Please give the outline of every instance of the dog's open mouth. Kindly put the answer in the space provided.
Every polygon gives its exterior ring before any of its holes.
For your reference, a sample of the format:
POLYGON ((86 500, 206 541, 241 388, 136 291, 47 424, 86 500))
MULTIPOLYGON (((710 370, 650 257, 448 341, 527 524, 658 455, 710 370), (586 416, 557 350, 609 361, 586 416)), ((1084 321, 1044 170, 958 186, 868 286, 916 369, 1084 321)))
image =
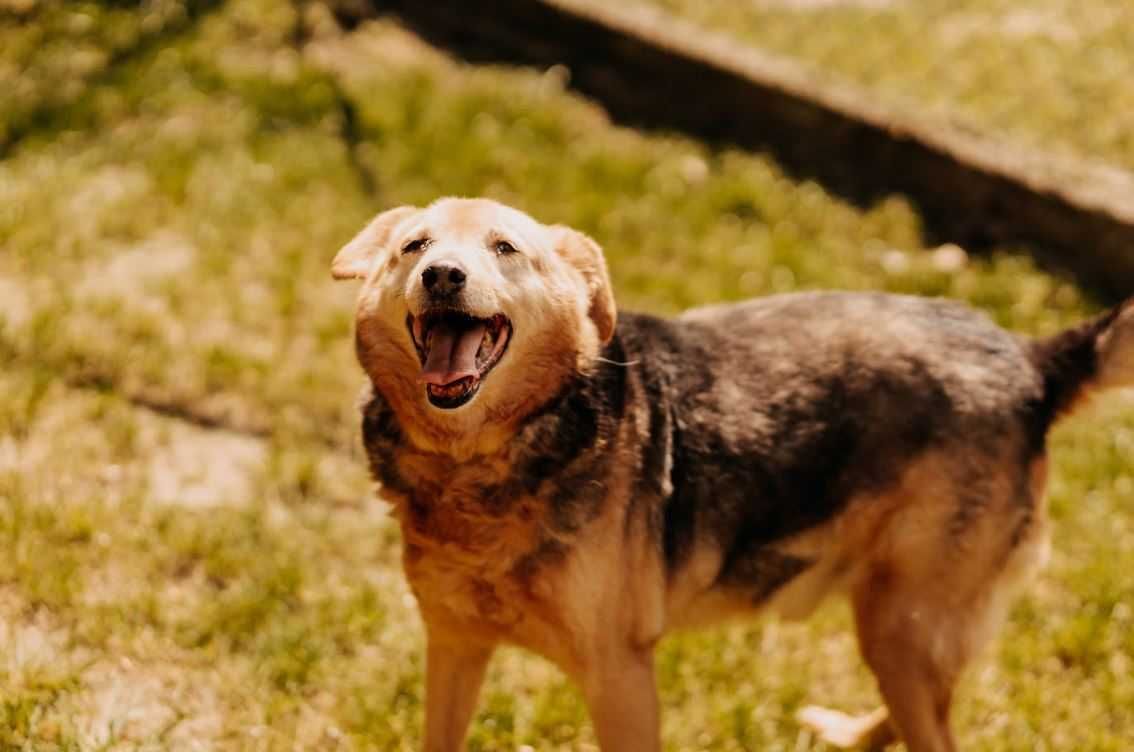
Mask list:
POLYGON ((422 364, 419 380, 426 385, 427 397, 432 405, 445 409, 452 409, 465 404, 475 395, 482 381, 504 354, 512 332, 511 322, 501 313, 488 318, 477 318, 458 311, 429 311, 420 316, 407 316, 407 325, 422 364))

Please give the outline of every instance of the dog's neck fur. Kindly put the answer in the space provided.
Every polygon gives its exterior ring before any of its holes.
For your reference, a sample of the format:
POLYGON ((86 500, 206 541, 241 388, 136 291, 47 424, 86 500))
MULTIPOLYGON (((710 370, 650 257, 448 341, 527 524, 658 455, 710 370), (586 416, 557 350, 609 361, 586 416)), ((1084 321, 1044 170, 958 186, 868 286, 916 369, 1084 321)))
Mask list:
MULTIPOLYGON (((586 450, 599 446, 613 450, 622 416, 627 378, 624 365, 596 359, 590 369, 567 378, 553 398, 527 413, 495 451, 474 454, 438 452, 424 449, 408 435, 396 411, 378 389, 373 386, 363 394, 363 436, 373 475, 383 484, 382 495, 394 504, 404 530, 422 546, 429 541, 478 548, 500 533, 499 527, 514 527, 514 517, 546 518, 548 509, 523 512, 526 505, 550 506, 556 535, 574 533, 589 516, 584 477, 594 477, 593 457, 586 450), (589 456, 587 467, 573 467, 573 461, 580 456, 589 456), (570 514, 557 510, 570 500, 570 514)), ((605 351, 615 361, 622 351, 616 340, 605 351)), ((527 547, 516 540, 519 555, 527 547)))

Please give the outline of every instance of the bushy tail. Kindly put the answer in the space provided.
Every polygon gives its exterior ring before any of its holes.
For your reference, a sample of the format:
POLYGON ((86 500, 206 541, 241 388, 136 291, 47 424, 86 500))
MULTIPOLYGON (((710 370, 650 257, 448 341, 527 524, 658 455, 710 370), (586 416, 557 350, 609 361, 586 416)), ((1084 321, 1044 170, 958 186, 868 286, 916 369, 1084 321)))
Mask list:
POLYGON ((1038 417, 1048 425, 1073 410, 1083 397, 1093 391, 1134 386, 1134 297, 1121 305, 1087 322, 1049 338, 1032 342, 1030 355, 1043 380, 1043 395, 1038 417))

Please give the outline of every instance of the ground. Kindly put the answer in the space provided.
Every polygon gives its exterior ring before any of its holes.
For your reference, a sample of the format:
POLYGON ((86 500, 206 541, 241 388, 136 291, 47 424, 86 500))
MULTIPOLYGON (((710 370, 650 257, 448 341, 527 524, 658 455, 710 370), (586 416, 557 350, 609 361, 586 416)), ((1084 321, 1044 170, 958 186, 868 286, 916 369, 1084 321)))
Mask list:
MULTIPOLYGON (((364 472, 354 399, 363 379, 353 360, 349 329, 355 285, 329 280, 334 251, 379 209, 447 194, 488 195, 592 233, 606 247, 621 306, 665 313, 698 303, 806 288, 880 289, 963 298, 1021 332, 1049 333, 1099 309, 1099 302, 1070 283, 1038 269, 1021 248, 974 258, 957 247, 925 247, 917 213, 899 196, 862 210, 785 176, 769 158, 613 127, 599 109, 564 90, 567 72, 468 67, 447 58, 386 20, 340 35, 319 7, 269 0, 97 4, 0 0, 0 556, 0 749, 417 749, 422 711, 422 630, 398 566, 398 534, 364 472)), ((1115 396, 1068 422, 1053 436, 1054 561, 1013 612, 1006 634, 966 682, 956 716, 966 750, 1125 750, 1134 732, 1134 487, 1134 402, 1115 396)), ((744 623, 665 640, 658 658, 669 750, 824 749, 791 719, 801 705, 820 702, 858 711, 873 707, 878 697, 856 654, 845 608, 834 605, 808 624, 744 623)), ((579 696, 551 666, 517 651, 505 651, 494 661, 469 743, 473 750, 586 749, 594 742, 579 696)))

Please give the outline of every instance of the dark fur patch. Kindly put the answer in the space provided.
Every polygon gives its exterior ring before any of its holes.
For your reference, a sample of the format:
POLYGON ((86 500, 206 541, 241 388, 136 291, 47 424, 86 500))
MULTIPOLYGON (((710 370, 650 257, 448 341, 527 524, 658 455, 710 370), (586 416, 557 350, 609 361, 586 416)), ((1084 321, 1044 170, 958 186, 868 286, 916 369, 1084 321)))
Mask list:
MULTIPOLYGON (((626 409, 626 374, 624 369, 611 363, 600 362, 592 373, 579 376, 569 382, 552 401, 526 421, 515 443, 519 448, 514 479, 530 494, 534 494, 549 481, 554 482, 559 474, 570 471, 580 458, 587 455, 599 444, 608 446, 626 409)), ((622 351, 618 350, 613 353, 619 357, 622 351)))
MULTIPOLYGON (((697 516, 698 490, 695 479, 691 479, 681 466, 675 461, 671 466, 671 494, 661 502, 663 509, 663 521, 662 550, 668 573, 672 574, 691 552, 698 526, 697 516)), ((674 426, 672 442, 675 447, 682 446, 681 430, 674 426)))
POLYGON ((601 509, 608 492, 609 451, 625 409, 626 377, 624 370, 609 364, 600 364, 594 373, 570 381, 549 404, 526 421, 514 443, 512 475, 505 484, 483 490, 485 497, 493 500, 493 507, 507 509, 511 500, 522 494, 539 497, 547 504, 548 526, 559 534, 574 532, 593 519, 601 509))
POLYGON ((1042 377, 1042 394, 1029 407, 1032 443, 1038 450, 1043 448, 1049 427, 1078 397, 1084 385, 1097 374, 1098 367, 1097 340, 1104 330, 1111 325, 1123 308, 1120 306, 1055 336, 1032 343, 1029 353, 1030 359, 1042 377))
POLYGON ((643 408, 649 413, 649 428, 640 450, 641 457, 637 481, 635 485, 636 503, 656 510, 648 516, 656 522, 650 528, 662 550, 668 571, 672 572, 690 551, 697 525, 696 514, 697 491, 688 483, 689 478, 679 465, 682 431, 676 414, 685 384, 677 382, 678 374, 684 374, 687 380, 694 373, 701 387, 708 386, 712 378, 695 342, 683 340, 679 328, 673 327, 671 322, 651 316, 623 313, 610 348, 617 347, 634 365, 630 368, 642 385, 643 408), (670 468, 669 477, 663 472, 667 464, 670 468), (670 493, 663 493, 667 485, 670 493))
POLYGON ((404 439, 395 415, 383 398, 368 387, 362 396, 362 425, 363 441, 372 475, 386 488, 392 491, 412 498, 414 488, 398 472, 394 455, 404 439))
POLYGON ((640 449, 638 475, 635 491, 636 496, 657 497, 663 492, 666 466, 671 448, 670 421, 670 409, 665 399, 660 380, 646 376, 641 382, 645 407, 649 414, 647 433, 644 437, 640 449))
POLYGON ((559 540, 552 538, 546 538, 531 552, 523 556, 514 566, 512 570, 513 575, 526 587, 530 587, 532 581, 539 571, 545 567, 553 567, 559 565, 565 558, 569 550, 568 546, 559 540))
POLYGON ((741 543, 727 554, 717 585, 725 587, 734 587, 743 588, 754 605, 760 604, 774 593, 808 568, 814 562, 784 554, 770 547, 759 545, 751 547, 741 543))

